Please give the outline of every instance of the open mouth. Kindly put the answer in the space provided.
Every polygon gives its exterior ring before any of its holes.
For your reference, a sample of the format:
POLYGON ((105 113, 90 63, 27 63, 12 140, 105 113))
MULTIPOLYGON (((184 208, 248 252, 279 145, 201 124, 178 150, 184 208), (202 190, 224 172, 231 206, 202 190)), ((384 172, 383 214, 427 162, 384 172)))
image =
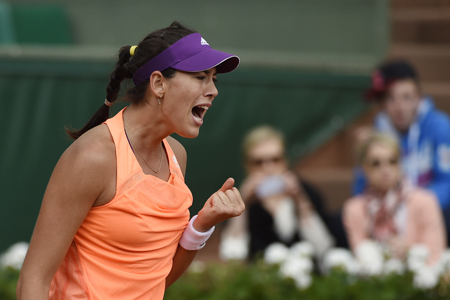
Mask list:
POLYGON ((209 107, 207 106, 194 106, 192 110, 192 114, 194 119, 197 123, 201 123, 203 122, 203 118, 207 111, 209 107))

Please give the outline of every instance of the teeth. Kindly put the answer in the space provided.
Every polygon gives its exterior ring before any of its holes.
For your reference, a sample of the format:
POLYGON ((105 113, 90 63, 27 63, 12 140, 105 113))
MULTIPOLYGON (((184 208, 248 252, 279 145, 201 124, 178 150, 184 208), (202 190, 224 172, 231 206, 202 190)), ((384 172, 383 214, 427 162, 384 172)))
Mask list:
POLYGON ((205 105, 198 105, 200 106, 195 106, 201 109, 203 109, 203 112, 200 112, 201 116, 197 116, 193 113, 192 113, 194 120, 198 122, 202 122, 202 120, 207 111, 209 107, 205 105))

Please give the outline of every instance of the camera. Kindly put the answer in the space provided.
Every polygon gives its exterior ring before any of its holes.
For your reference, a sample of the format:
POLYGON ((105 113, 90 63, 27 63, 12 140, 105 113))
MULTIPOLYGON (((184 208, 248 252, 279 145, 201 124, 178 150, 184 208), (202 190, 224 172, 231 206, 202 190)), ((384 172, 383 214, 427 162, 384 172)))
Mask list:
POLYGON ((258 198, 262 199, 282 194, 285 192, 286 186, 284 178, 280 175, 271 175, 273 176, 268 176, 263 179, 258 185, 256 188, 255 193, 258 198))

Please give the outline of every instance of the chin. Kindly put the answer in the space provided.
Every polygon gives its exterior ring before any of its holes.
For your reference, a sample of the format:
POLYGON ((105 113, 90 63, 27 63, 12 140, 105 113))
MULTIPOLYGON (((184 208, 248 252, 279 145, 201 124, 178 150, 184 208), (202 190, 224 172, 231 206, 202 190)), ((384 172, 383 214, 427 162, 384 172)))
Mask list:
POLYGON ((394 188, 396 186, 392 184, 381 184, 380 187, 380 189, 384 191, 388 191, 394 188))
POLYGON ((396 126, 398 130, 403 131, 404 131, 408 130, 411 124, 406 122, 402 122, 400 123, 396 123, 395 126, 396 126))
POLYGON ((177 132, 178 135, 184 138, 190 138, 190 139, 198 137, 199 133, 199 129, 196 130, 180 132, 177 132))

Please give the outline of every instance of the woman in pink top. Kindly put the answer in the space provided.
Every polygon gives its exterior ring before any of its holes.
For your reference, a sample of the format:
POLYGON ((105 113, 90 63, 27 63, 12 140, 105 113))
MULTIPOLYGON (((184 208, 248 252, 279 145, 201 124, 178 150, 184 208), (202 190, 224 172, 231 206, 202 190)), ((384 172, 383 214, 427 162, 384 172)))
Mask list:
POLYGON ((184 272, 219 222, 241 214, 244 209, 242 199, 231 178, 207 200, 200 212, 189 221, 189 207, 192 203, 192 196, 184 181, 186 165, 186 152, 181 144, 169 136, 172 132, 191 139, 197 136, 205 114, 218 92, 215 86, 217 74, 233 71, 239 63, 239 57, 212 49, 201 35, 175 22, 170 26, 151 33, 135 47, 126 46, 120 49, 119 58, 108 85, 105 103, 82 129, 67 132, 76 140, 64 153, 57 164, 48 185, 17 288, 18 300, 77 299, 105 300, 122 299, 162 299, 165 290, 184 272), (109 120, 109 105, 117 99, 122 81, 131 78, 134 83, 123 98, 132 104, 109 120))
POLYGON ((381 134, 374 134, 361 143, 358 153, 358 161, 362 166, 368 181, 368 187, 364 193, 348 200, 344 207, 344 221, 350 245, 353 251, 364 241, 368 239, 376 240, 388 246, 396 257, 403 258, 409 248, 415 244, 422 244, 428 247, 430 254, 429 263, 433 263, 438 260, 446 245, 443 219, 435 195, 423 189, 414 187, 402 178, 401 170, 399 165, 400 155, 398 143, 389 136, 381 134))

